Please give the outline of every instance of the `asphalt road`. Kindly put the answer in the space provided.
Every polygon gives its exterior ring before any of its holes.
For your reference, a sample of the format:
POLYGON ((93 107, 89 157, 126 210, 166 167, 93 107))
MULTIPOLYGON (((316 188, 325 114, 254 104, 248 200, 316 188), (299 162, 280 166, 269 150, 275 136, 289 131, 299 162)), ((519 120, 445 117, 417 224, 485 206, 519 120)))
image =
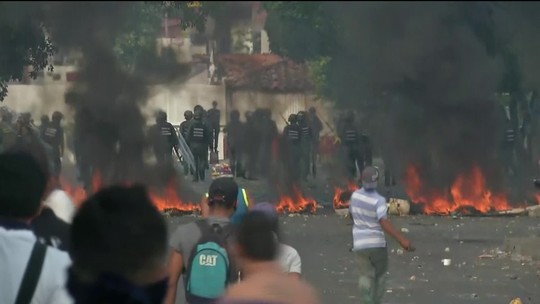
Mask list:
MULTIPOLYGON (((389 243, 389 277, 384 304, 446 304, 465 303, 506 304, 516 297, 520 297, 523 303, 540 304, 540 280, 537 273, 539 269, 535 262, 521 262, 506 256, 484 259, 478 258, 483 254, 493 254, 502 249, 505 236, 538 236, 540 232, 540 220, 532 218, 472 218, 430 217, 392 217, 394 225, 408 230, 408 234, 417 248, 415 253, 403 253, 396 251, 400 247, 393 241, 389 243), (452 259, 452 266, 443 266, 441 259, 452 259)), ((357 273, 354 254, 349 251, 351 244, 351 227, 347 220, 339 217, 329 210, 321 209, 318 215, 303 215, 283 216, 281 221, 285 242, 296 248, 302 257, 304 278, 317 288, 324 303, 360 303, 357 285, 357 273)), ((191 216, 167 218, 173 230, 179 223, 194 220, 191 216)))

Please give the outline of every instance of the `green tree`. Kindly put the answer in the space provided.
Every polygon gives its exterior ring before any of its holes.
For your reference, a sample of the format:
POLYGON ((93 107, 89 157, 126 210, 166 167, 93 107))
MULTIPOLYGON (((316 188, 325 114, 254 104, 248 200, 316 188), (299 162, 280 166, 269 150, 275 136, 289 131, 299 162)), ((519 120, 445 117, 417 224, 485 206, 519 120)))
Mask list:
POLYGON ((43 22, 43 16, 39 5, 34 5, 31 3, 12 1, 14 2, 0 2, 0 102, 7 96, 7 86, 8 82, 13 80, 20 81, 25 77, 24 68, 31 67, 29 76, 33 78, 37 77, 37 73, 48 67, 52 70, 52 66, 49 64, 48 59, 54 52, 53 46, 46 34, 43 22))

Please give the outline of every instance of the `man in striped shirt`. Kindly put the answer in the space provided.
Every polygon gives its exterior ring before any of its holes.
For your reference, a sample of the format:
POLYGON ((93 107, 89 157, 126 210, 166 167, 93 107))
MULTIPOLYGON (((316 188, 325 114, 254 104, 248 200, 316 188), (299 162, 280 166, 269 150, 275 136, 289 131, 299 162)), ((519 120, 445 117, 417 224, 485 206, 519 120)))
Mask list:
POLYGON ((354 222, 353 231, 353 250, 357 256, 360 271, 359 286, 364 304, 380 304, 385 291, 385 284, 388 260, 387 246, 385 236, 385 232, 397 240, 404 249, 410 251, 414 250, 409 240, 397 230, 387 218, 387 206, 386 199, 379 194, 376 189, 378 183, 379 173, 377 168, 369 166, 365 168, 362 173, 362 188, 353 193, 350 202, 350 213, 354 222))

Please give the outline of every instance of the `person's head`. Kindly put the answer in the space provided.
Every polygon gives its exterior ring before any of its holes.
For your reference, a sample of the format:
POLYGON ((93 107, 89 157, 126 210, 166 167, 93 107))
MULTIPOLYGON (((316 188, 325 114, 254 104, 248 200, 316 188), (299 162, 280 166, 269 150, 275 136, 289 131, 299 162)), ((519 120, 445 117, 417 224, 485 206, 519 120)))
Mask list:
POLYGON ((184 116, 185 120, 190 120, 192 119, 194 115, 192 111, 188 110, 184 112, 184 116))
POLYGON ((72 222, 70 237, 71 245, 69 251, 73 263, 69 273, 68 290, 77 303, 162 303, 167 287, 166 272, 164 266, 167 249, 167 229, 165 221, 152 202, 143 186, 126 187, 122 186, 114 186, 100 191, 86 200, 76 214, 72 222))
POLYGON ((167 120, 167 116, 166 112, 159 110, 156 114, 156 123, 165 123, 167 120))
POLYGON ((253 112, 251 111, 246 111, 245 113, 245 117, 247 121, 251 120, 253 116, 253 112))
POLYGON ((251 211, 252 212, 260 212, 266 215, 269 221, 271 222, 272 226, 272 231, 277 235, 279 235, 279 216, 275 205, 267 202, 263 202, 255 204, 251 211))
POLYGON ((315 107, 310 107, 309 110, 308 110, 311 115, 315 115, 316 114, 316 110, 315 107))
POLYGON ((45 125, 49 123, 50 121, 49 116, 47 115, 42 115, 41 118, 41 123, 45 125))
POLYGON ((212 107, 215 109, 216 109, 218 104, 217 101, 213 101, 212 103, 212 107))
POLYGON ((200 109, 196 109, 194 112, 194 114, 193 119, 198 121, 202 119, 203 115, 203 111, 200 109))
POLYGON ((60 123, 63 118, 63 114, 61 112, 57 111, 55 111, 52 115, 52 122, 56 124, 60 124, 60 123))
POLYGON ((236 242, 236 251, 240 259, 244 266, 249 263, 257 263, 273 261, 276 257, 278 252, 278 243, 276 235, 274 231, 274 221, 267 216, 264 212, 258 211, 252 211, 247 214, 238 227, 236 242))
POLYGON ((226 216, 229 217, 235 212, 236 208, 238 193, 239 189, 237 184, 232 177, 221 177, 213 180, 209 188, 208 195, 208 203, 211 214, 221 213, 226 216))
POLYGON ((291 124, 293 124, 297 123, 297 115, 295 114, 290 114, 288 118, 288 122, 291 124))
POLYGON ((238 110, 232 110, 230 114, 230 117, 231 121, 239 121, 240 119, 240 114, 238 110))
POLYGON ((203 110, 204 112, 204 108, 202 106, 198 105, 195 106, 193 112, 194 110, 194 113, 199 110, 202 112, 203 110))
POLYGON ((354 113, 352 112, 348 112, 344 114, 344 121, 347 123, 353 123, 354 121, 354 113))
POLYGON ((305 121, 306 117, 306 112, 304 111, 299 111, 297 114, 297 118, 299 123, 301 123, 305 121))
POLYGON ((377 188, 379 177, 379 172, 377 168, 372 166, 367 166, 362 172, 361 180, 362 184, 362 187, 366 190, 374 190, 377 188))
POLYGON ((47 186, 50 175, 46 155, 41 145, 28 142, 10 148, 0 156, 0 216, 14 220, 29 221, 39 214, 41 209, 42 203, 47 191, 47 186))

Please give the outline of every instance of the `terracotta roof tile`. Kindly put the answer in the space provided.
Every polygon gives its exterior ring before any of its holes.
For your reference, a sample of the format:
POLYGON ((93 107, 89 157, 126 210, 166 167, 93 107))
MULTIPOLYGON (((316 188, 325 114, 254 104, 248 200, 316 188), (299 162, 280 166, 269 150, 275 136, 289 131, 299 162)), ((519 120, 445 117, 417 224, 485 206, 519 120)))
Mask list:
POLYGON ((313 90, 314 86, 309 77, 308 71, 305 65, 296 63, 291 60, 283 58, 274 54, 256 54, 252 55, 242 54, 225 54, 218 57, 218 62, 222 65, 226 79, 226 83, 229 87, 237 89, 253 89, 265 91, 308 91, 313 90))

